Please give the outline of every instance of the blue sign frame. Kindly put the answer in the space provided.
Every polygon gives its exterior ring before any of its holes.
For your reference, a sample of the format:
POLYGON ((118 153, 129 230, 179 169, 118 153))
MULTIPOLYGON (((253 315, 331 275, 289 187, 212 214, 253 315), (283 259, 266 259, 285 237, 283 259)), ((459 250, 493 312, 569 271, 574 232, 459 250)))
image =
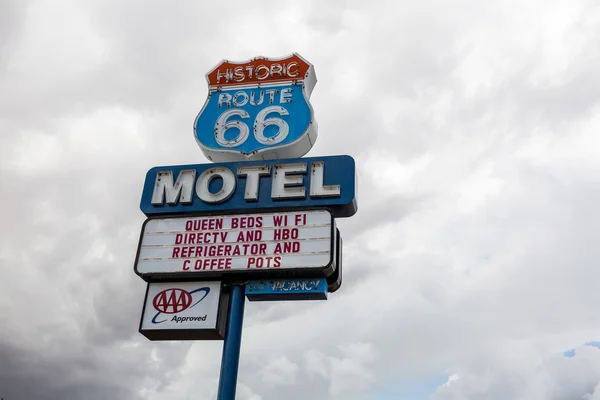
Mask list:
MULTIPOLYGON (((228 214, 237 213, 316 208, 327 208, 336 218, 353 216, 357 211, 355 162, 352 157, 345 155, 278 160, 272 160, 169 166, 161 166, 150 169, 146 175, 140 206, 142 212, 148 217, 157 216, 189 214, 200 215, 228 214), (219 203, 207 203, 203 201, 194 193, 191 200, 188 204, 183 204, 179 201, 174 204, 163 203, 158 205, 152 203, 152 196, 159 172, 171 171, 174 182, 183 170, 195 170, 196 180, 203 172, 219 167, 228 168, 236 177, 236 185, 235 190, 229 198, 219 203), (275 165, 298 164, 306 164, 307 172, 303 174, 303 185, 306 189, 306 198, 278 199, 272 198, 272 177, 275 165), (270 166, 270 175, 261 177, 258 192, 258 199, 254 201, 245 200, 244 193, 246 177, 237 175, 237 168, 251 166, 270 166), (341 194, 337 197, 310 197, 311 165, 315 162, 322 162, 324 166, 323 173, 323 185, 339 185, 341 194)), ((216 192, 220 190, 221 182, 211 182, 211 191, 216 192)))

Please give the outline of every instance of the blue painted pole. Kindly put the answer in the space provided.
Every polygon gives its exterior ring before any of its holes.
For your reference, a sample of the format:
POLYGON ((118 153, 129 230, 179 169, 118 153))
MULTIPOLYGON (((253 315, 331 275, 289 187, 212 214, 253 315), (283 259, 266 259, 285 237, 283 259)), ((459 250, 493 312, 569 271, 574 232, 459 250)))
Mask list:
POLYGON ((231 287, 226 331, 223 348, 220 376, 218 391, 217 400, 235 400, 240 353, 243 321, 245 302, 245 285, 235 285, 231 287))

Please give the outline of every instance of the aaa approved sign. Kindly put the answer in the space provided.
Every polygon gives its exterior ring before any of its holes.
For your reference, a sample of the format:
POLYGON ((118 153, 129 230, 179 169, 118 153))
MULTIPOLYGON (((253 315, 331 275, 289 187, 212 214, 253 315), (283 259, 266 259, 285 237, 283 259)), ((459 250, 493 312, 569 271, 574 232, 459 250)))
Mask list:
POLYGON ((139 331, 150 340, 220 340, 224 338, 225 331, 227 304, 228 297, 222 295, 221 282, 190 282, 168 283, 164 282, 148 283, 139 331))
POLYGON ((136 273, 145 279, 170 277, 198 279, 237 275, 251 278, 308 276, 313 277, 327 277, 335 271, 335 225, 331 212, 324 210, 201 217, 155 218, 148 219, 143 226, 135 266, 136 273))

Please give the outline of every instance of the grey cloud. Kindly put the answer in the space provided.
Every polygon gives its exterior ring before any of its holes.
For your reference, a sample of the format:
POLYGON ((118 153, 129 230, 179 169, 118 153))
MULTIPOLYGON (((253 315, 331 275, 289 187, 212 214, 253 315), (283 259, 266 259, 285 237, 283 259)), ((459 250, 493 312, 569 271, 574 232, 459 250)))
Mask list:
POLYGON ((0 14, 0 66, 4 69, 7 63, 9 54, 13 51, 17 45, 20 36, 22 32, 22 26, 25 18, 26 8, 28 2, 24 1, 5 1, 2 5, 2 11, 0 14))
POLYGON ((179 365, 183 362, 190 344, 171 346, 164 344, 153 345, 136 333, 145 285, 133 273, 133 261, 141 217, 133 223, 123 224, 121 215, 135 210, 136 198, 112 197, 97 191, 98 186, 127 192, 128 181, 115 185, 102 185, 104 179, 117 183, 118 170, 107 169, 109 176, 91 166, 72 173, 64 169, 64 176, 58 173, 28 177, 17 175, 6 181, 3 189, 12 196, 4 206, 13 211, 4 219, 12 229, 1 245, 4 282, 23 282, 11 289, 7 300, 11 306, 4 310, 10 327, 5 333, 11 345, 5 348, 6 357, 2 357, 0 379, 11 384, 0 385, 4 398, 62 398, 69 399, 110 397, 117 399, 145 398, 138 394, 142 388, 161 388, 177 376, 179 365), (35 343, 44 338, 49 347, 30 347, 27 342, 35 343), (88 205, 100 200, 105 204, 90 212, 88 205), (37 196, 28 196, 32 189, 36 190, 37 196), (121 204, 132 204, 123 210, 121 204))
POLYGON ((65 357, 56 357, 49 359, 39 354, 32 353, 30 349, 19 348, 3 344, 0 353, 0 396, 6 399, 79 399, 83 398, 102 399, 108 396, 115 399, 126 399, 135 398, 131 389, 108 380, 104 381, 98 380, 96 375, 99 371, 91 366, 84 358, 76 360, 65 357), (82 380, 78 381, 77 377, 82 380))
MULTIPOLYGON (((584 44, 562 71, 548 74, 559 83, 529 80, 543 75, 545 48, 524 42, 514 53, 511 32, 502 29, 515 23, 514 37, 527 33, 517 19, 529 9, 468 1, 454 2, 322 5, 316 2, 298 11, 256 3, 250 11, 235 3, 220 4, 137 2, 95 2, 55 5, 56 14, 47 14, 43 2, 7 3, 0 17, 1 64, 15 66, 0 73, 0 163, 3 227, 0 251, 1 310, 6 318, 0 357, 0 397, 10 398, 147 398, 154 400, 209 393, 216 385, 220 343, 151 343, 136 333, 144 285, 132 272, 132 263, 143 217, 137 206, 145 172, 152 166, 206 162, 193 140, 191 123, 207 97, 204 75, 220 58, 243 59, 260 54, 275 56, 297 50, 315 64, 319 80, 312 97, 321 134, 311 154, 350 154, 356 158, 360 173, 359 214, 339 223, 345 243, 344 284, 327 302, 248 304, 240 374, 240 396, 251 400, 368 397, 380 383, 455 371, 463 376, 447 395, 475 398, 519 398, 527 382, 509 369, 537 356, 532 351, 493 369, 497 347, 508 353, 515 342, 522 351, 541 341, 546 353, 560 341, 586 342, 596 331, 597 236, 598 171, 592 154, 594 122, 597 58, 593 50, 598 36, 585 13, 572 17, 587 28, 578 31, 584 44), (430 160, 403 181, 387 181, 370 164, 387 171, 408 169, 421 156, 430 160), (463 68, 482 65, 490 80, 470 92, 463 68), (509 68, 484 62, 506 58, 509 68), (281 359, 289 360, 281 372, 276 366, 281 359)), ((597 364, 589 362, 590 378, 575 388, 567 369, 553 369, 556 396, 593 395, 597 364)), ((539 17, 531 26, 543 32, 539 17)))

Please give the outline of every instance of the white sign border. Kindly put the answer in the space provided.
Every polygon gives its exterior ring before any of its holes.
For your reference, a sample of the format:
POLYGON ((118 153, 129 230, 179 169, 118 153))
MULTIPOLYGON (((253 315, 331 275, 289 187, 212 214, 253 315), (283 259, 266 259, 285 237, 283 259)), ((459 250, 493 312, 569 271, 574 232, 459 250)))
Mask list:
MULTIPOLYGON (((218 281, 221 283, 219 301, 215 328, 209 329, 196 329, 192 328, 184 329, 142 329, 147 304, 150 285, 154 283, 170 283, 175 285, 179 283, 190 283, 194 280, 154 280, 156 281, 147 282, 139 325, 138 332, 151 341, 178 341, 201 340, 224 340, 225 336, 228 310, 229 306, 229 293, 228 286, 224 285, 222 281, 218 281)), ((213 282, 218 280, 205 281, 198 281, 198 283, 213 282)))
POLYGON ((337 259, 336 255, 338 230, 336 222, 332 212, 326 207, 297 208, 296 207, 283 210, 264 209, 259 212, 207 213, 195 213, 171 215, 158 215, 147 218, 142 225, 139 238, 134 265, 134 273, 147 282, 158 280, 181 281, 210 281, 223 280, 227 281, 240 280, 273 279, 328 277, 333 274, 336 268, 337 259), (322 267, 298 268, 259 269, 247 270, 221 270, 194 272, 140 273, 137 269, 146 224, 151 220, 160 219, 172 219, 214 217, 229 217, 239 215, 262 215, 272 213, 289 213, 308 212, 325 211, 331 216, 331 230, 330 259, 328 263, 322 267))

